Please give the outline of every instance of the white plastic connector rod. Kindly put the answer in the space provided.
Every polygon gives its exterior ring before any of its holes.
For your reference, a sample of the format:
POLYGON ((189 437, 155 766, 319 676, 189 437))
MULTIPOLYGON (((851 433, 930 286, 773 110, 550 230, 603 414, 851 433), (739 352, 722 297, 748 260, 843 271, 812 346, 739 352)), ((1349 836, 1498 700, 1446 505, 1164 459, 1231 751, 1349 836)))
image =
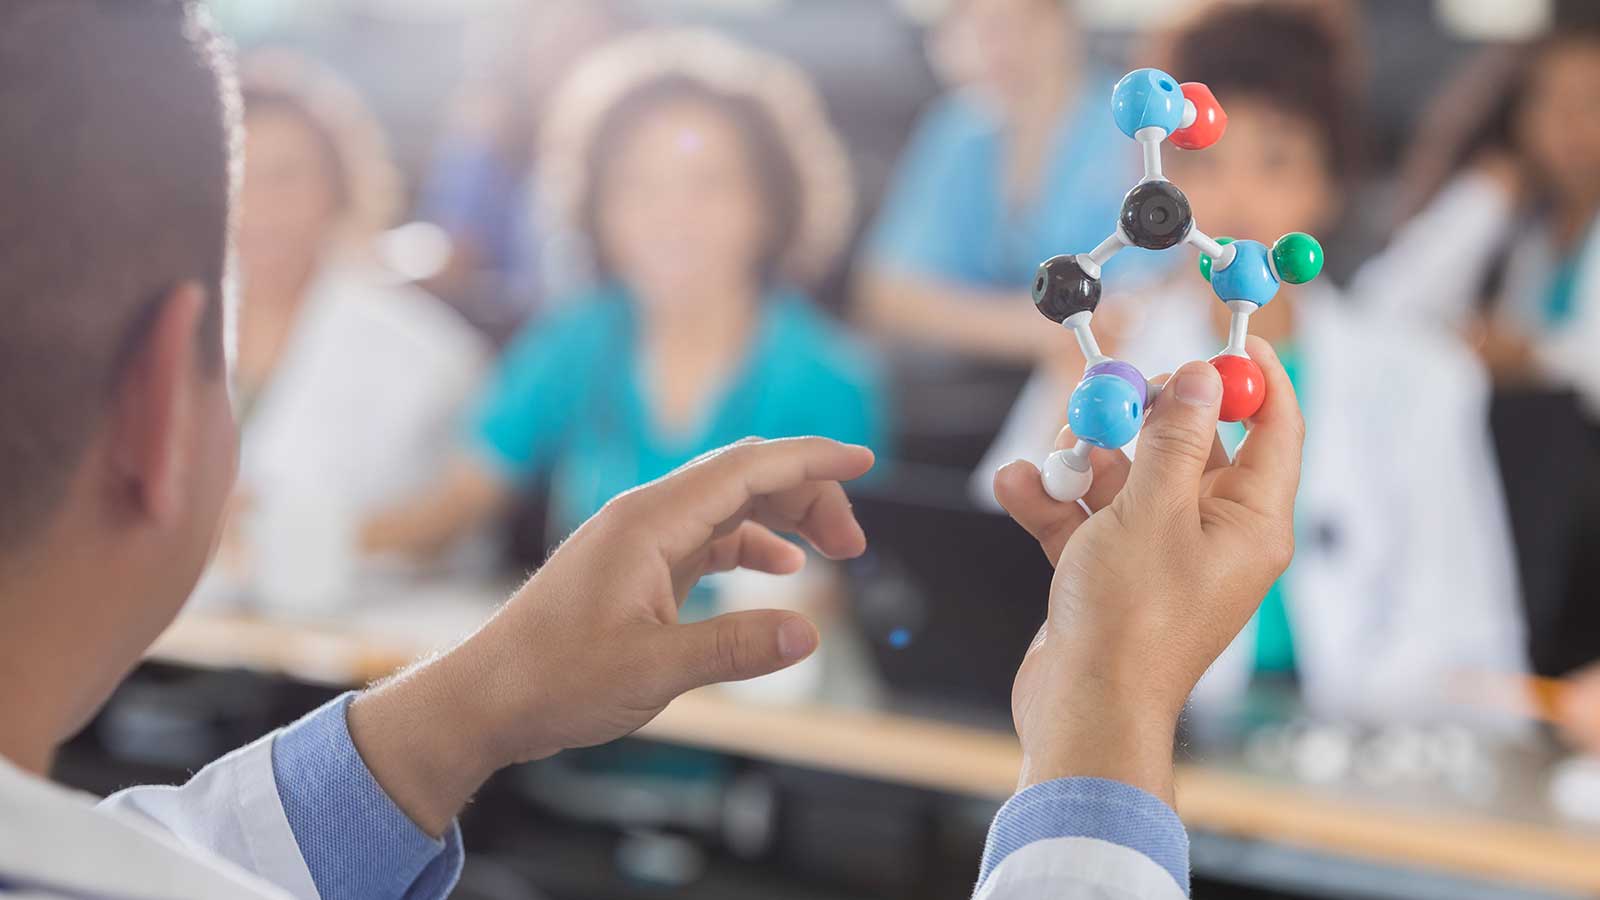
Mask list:
POLYGON ((1072 332, 1079 345, 1080 351, 1085 359, 1087 368, 1111 360, 1102 353, 1091 327, 1092 311, 1084 310, 1067 317, 1061 324, 1072 332))
POLYGON ((1122 249, 1130 244, 1121 231, 1120 226, 1088 254, 1078 254, 1076 258, 1079 264, 1092 279, 1101 277, 1101 268, 1122 249))
POLYGON ((1188 243, 1192 244, 1202 253, 1212 258, 1214 269, 1218 268, 1217 263, 1224 254, 1227 246, 1221 244, 1202 231, 1197 227, 1192 227, 1185 239, 1188 243))
POLYGON ((1198 118, 1198 110, 1192 100, 1185 98, 1183 115, 1180 124, 1180 129, 1192 126, 1198 118))
POLYGON ((1251 314, 1258 309, 1257 305, 1247 300, 1233 300, 1226 303, 1231 312, 1228 343, 1220 354, 1247 357, 1245 344, 1248 333, 1248 321, 1251 314))
POLYGON ((1093 483, 1093 473, 1089 458, 1090 445, 1080 439, 1072 449, 1054 451, 1046 459, 1041 469, 1042 484, 1047 494, 1059 502, 1074 502, 1084 497, 1093 483))
POLYGON ((1148 126, 1135 132, 1135 139, 1141 146, 1143 153, 1144 176, 1142 181, 1165 180, 1162 169, 1161 142, 1168 137, 1168 131, 1158 126, 1148 126))

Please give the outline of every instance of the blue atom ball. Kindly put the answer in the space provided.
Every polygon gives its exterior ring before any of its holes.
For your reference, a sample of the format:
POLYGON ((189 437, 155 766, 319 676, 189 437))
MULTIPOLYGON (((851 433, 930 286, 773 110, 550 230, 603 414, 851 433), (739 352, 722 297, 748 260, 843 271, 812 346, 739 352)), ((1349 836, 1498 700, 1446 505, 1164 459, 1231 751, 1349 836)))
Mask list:
POLYGON ((1143 406, 1139 393, 1129 381, 1114 374, 1098 374, 1085 379, 1076 388, 1070 398, 1067 421, 1075 436, 1093 445, 1110 449, 1122 447, 1134 438, 1140 428, 1143 406))
POLYGON ((1237 250, 1233 260, 1226 268, 1218 269, 1213 265, 1211 275, 1211 284, 1216 294, 1222 301, 1245 300, 1260 306, 1266 305, 1275 295, 1279 287, 1279 282, 1270 265, 1268 248, 1259 242, 1250 240, 1238 240, 1229 245, 1237 250))
POLYGON ((1132 139, 1141 128, 1158 126, 1170 134, 1182 127, 1185 99, 1175 78, 1155 68, 1144 68, 1128 73, 1114 87, 1112 97, 1112 109, 1114 120, 1121 131, 1132 139))

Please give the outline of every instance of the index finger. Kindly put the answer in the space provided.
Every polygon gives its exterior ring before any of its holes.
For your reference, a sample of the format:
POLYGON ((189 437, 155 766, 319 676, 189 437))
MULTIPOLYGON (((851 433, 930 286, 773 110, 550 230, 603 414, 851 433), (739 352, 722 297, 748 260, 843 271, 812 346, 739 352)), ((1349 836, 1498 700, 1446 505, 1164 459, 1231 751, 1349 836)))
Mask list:
POLYGON ((1037 540, 1052 566, 1058 561, 1070 536, 1087 520, 1089 514, 1077 501, 1067 502, 1056 501, 1044 490, 1039 471, 1030 461, 1016 460, 997 470, 993 483, 995 497, 1010 516, 1037 540))
POLYGON ((874 457, 871 449, 818 437, 771 440, 748 439, 713 452, 656 481, 625 496, 624 504, 631 518, 637 518, 669 562, 682 558, 756 511, 780 510, 796 531, 824 554, 833 557, 856 555, 864 546, 864 537, 839 483, 860 477, 872 468, 874 457))
POLYGON ((1299 482, 1305 425, 1294 387, 1274 348, 1266 340, 1251 336, 1246 351, 1260 368, 1265 379, 1266 397, 1260 410, 1247 421, 1248 434, 1235 453, 1234 472, 1248 477, 1218 478, 1216 495, 1237 501, 1253 509, 1272 510, 1291 508, 1299 482))

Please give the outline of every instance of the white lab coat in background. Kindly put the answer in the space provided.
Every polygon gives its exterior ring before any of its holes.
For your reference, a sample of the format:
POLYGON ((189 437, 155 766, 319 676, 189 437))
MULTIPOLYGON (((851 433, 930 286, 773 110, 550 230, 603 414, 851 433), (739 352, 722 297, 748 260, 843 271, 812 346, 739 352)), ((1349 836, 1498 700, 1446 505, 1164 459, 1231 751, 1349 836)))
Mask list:
POLYGON ((317 277, 274 375, 251 406, 243 423, 238 489, 249 501, 238 527, 247 560, 245 575, 231 572, 226 552, 196 593, 202 606, 223 602, 247 591, 268 607, 314 612, 346 600, 359 563, 354 544, 355 531, 365 516, 414 495, 433 481, 457 447, 465 408, 487 372, 490 347, 455 311, 425 292, 375 268, 331 266, 317 277))
POLYGON ((1572 318, 1554 330, 1544 320, 1541 308, 1556 261, 1548 229, 1539 225, 1514 234, 1520 223, 1510 199, 1489 177, 1469 173, 1448 184, 1433 202, 1397 232, 1389 246, 1361 269, 1352 285, 1352 294, 1365 311, 1381 319, 1418 322, 1427 327, 1459 327, 1477 308, 1488 269, 1503 248, 1510 247, 1501 299, 1493 315, 1535 337, 1535 363, 1550 382, 1575 388, 1591 415, 1600 417, 1600 227, 1592 225, 1580 251, 1572 318))
MULTIPOLYGON (((0 896, 33 900, 92 897, 98 900, 316 900, 319 896, 297 846, 277 794, 268 736, 205 768, 182 788, 142 787, 125 790, 96 805, 95 799, 21 772, 0 756, 0 882, 13 884, 10 893, 0 886, 0 896)), ((1166 870, 1142 854, 1122 846, 1088 838, 1057 838, 1036 842, 1013 853, 992 872, 979 896, 983 900, 1172 900, 1185 896, 1166 870)))
MULTIPOLYGON (((1462 673, 1518 673, 1527 668, 1512 545, 1487 426, 1487 382, 1479 365, 1464 349, 1441 337, 1365 322, 1330 288, 1312 284, 1301 290, 1296 327, 1308 428, 1296 514, 1297 552, 1284 582, 1303 695, 1313 714, 1362 719, 1451 717, 1462 673)), ((1209 305, 1217 302, 1202 281, 1186 279, 1149 298, 1117 354, 1149 377, 1218 353, 1222 342, 1213 331, 1209 305)), ((992 498, 992 472, 1017 457, 1039 462, 1050 451, 1074 384, 1040 373, 1030 382, 975 477, 974 488, 992 498)), ((1193 697, 1197 706, 1237 700, 1249 683, 1254 661, 1254 623, 1242 632, 1202 679, 1193 697)))

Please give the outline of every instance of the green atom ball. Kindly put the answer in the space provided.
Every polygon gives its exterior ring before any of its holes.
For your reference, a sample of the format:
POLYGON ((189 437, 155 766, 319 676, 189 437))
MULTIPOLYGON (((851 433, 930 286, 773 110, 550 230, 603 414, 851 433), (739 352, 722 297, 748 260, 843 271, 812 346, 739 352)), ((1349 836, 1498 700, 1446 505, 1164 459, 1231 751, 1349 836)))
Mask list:
MULTIPOLYGON (((1199 270, 1205 280, 1209 282, 1211 279, 1211 273, 1213 261, 1211 257, 1202 252, 1199 256, 1199 270)), ((1226 245, 1232 243, 1236 239, 1229 237, 1220 237, 1215 239, 1219 245, 1226 245)))
POLYGON ((1278 239, 1272 247, 1272 257, 1274 266, 1281 280, 1293 284, 1301 284, 1311 281, 1319 275, 1324 265, 1324 252, 1318 241, 1310 235, 1302 232, 1291 232, 1278 239))

